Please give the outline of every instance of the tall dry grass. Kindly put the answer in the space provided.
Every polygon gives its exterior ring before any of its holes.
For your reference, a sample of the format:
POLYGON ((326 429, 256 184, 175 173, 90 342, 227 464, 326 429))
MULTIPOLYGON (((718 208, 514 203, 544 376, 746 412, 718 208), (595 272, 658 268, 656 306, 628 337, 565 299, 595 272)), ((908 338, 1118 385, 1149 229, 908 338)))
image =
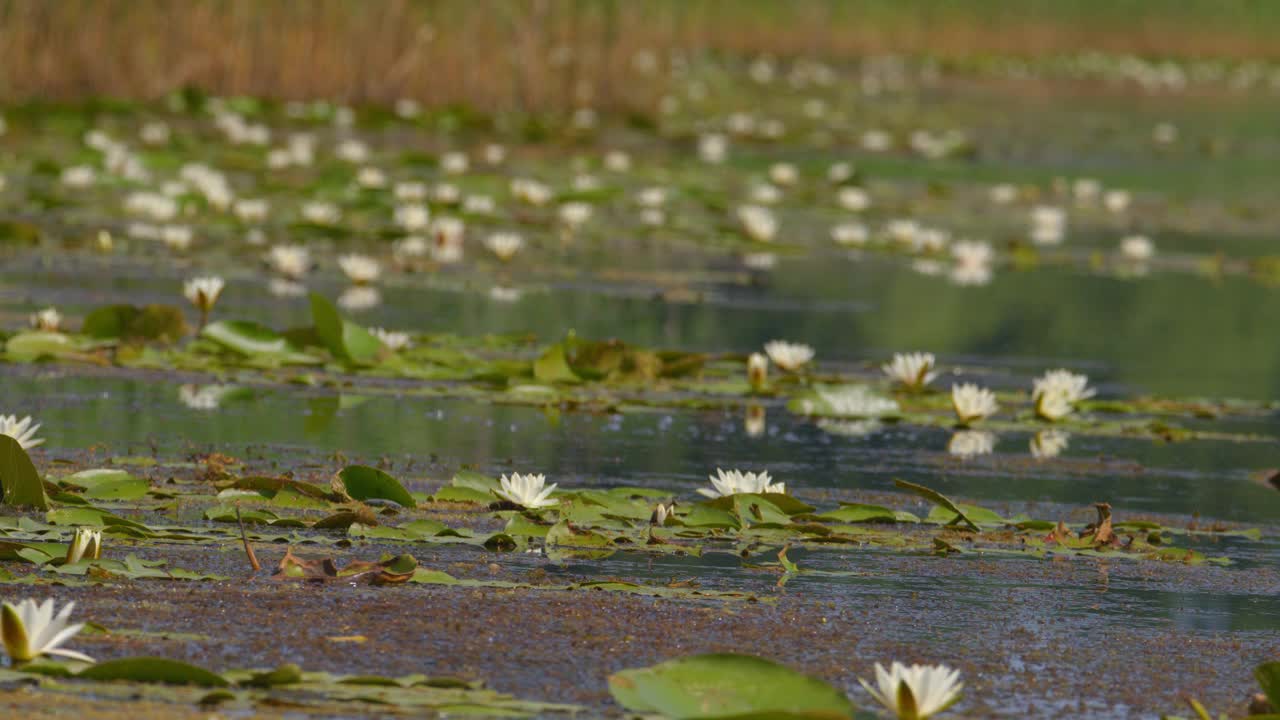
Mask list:
POLYGON ((520 108, 533 110, 587 105, 613 107, 651 103, 660 81, 630 71, 631 59, 642 48, 662 55, 671 48, 785 56, 815 54, 837 59, 882 52, 925 53, 946 58, 983 54, 1037 55, 1094 49, 1147 55, 1279 59, 1280 5, 1236 0, 1181 0, 1174 2, 1119 0, 553 0, 0 0, 0 99, 71 99, 95 96, 150 98, 189 84, 220 94, 388 102, 407 97, 432 105, 462 103, 485 109, 520 108))

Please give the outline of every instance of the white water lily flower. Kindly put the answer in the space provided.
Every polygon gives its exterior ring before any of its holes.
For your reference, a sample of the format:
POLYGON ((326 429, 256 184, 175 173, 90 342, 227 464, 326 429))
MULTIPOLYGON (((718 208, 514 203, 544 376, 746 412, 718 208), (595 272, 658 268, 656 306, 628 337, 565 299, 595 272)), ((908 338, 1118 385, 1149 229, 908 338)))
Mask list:
POLYGON ((914 353, 895 353, 891 362, 882 365, 882 371, 892 379, 900 383, 906 388, 916 390, 922 389, 935 379, 938 374, 934 369, 935 365, 935 358, 932 353, 922 352, 914 353))
POLYGON ((1068 447, 1070 435, 1062 430, 1043 430, 1032 436, 1029 445, 1032 456, 1038 459, 1044 459, 1056 457, 1068 447))
POLYGON ((506 157, 506 148, 499 144, 489 144, 483 149, 482 156, 487 164, 496 166, 502 164, 506 157))
POLYGON ((1147 237, 1142 235, 1132 235, 1122 239, 1119 250, 1125 259, 1135 262, 1143 262, 1151 259, 1155 253, 1154 243, 1147 237))
POLYGON ((664 210, 660 208, 642 208, 639 215, 640 224, 650 227, 660 227, 666 223, 666 214, 664 210))
POLYGON ((19 420, 16 415, 0 415, 0 435, 6 435, 15 439, 24 450, 44 444, 44 440, 34 436, 41 426, 40 422, 36 424, 31 417, 27 416, 19 420))
POLYGON ((873 129, 864 132, 860 139, 860 143, 863 149, 872 152, 883 152, 892 148, 893 144, 893 137, 889 132, 878 129, 873 129))
POLYGON ((725 135, 717 133, 711 133, 700 136, 698 143, 698 155, 702 161, 711 164, 720 164, 724 162, 727 156, 728 146, 728 139, 725 135))
POLYGON ((1066 213, 1062 208, 1054 206, 1042 206, 1034 207, 1031 213, 1032 226, 1031 235, 1032 242, 1038 245, 1055 245, 1061 243, 1065 235, 1066 227, 1066 213))
POLYGON ((831 231, 832 240, 837 244, 848 247, 863 247, 869 239, 869 232, 867 227, 861 223, 853 222, 848 222, 835 225, 831 231))
POLYGON ((550 495, 557 487, 556 482, 546 486, 544 474, 526 474, 512 473, 510 477, 504 474, 500 479, 501 488, 495 492, 500 497, 528 509, 534 509, 557 505, 558 501, 550 499, 550 495))
POLYGON ((854 174, 854 169, 853 165, 845 161, 840 161, 832 164, 828 169, 827 174, 828 181, 835 184, 845 183, 852 178, 854 174))
POLYGON ((851 212, 862 212, 868 209, 871 205, 871 200, 869 194, 863 189, 859 187, 842 187, 837 194, 837 202, 842 208, 851 212))
POLYGON ((412 341, 408 333, 399 331, 392 331, 379 327, 369 327, 368 332, 379 340, 384 346, 393 351, 397 351, 408 348, 412 346, 412 341))
POLYGON ((558 216, 561 222, 570 230, 578 228, 588 220, 592 215, 593 209, 590 204, 583 202, 569 202, 561 205, 558 211, 558 216))
POLYGON ((426 206, 415 204, 405 204, 397 207, 394 211, 393 219, 395 223, 410 232, 426 228, 430 221, 430 211, 426 206))
POLYGON ((460 252, 467 225, 459 218, 448 216, 442 216, 435 219, 430 225, 429 232, 434 239, 437 247, 457 247, 460 252))
POLYGON ((301 278, 310 270, 310 252, 304 245, 276 245, 269 250, 268 261, 278 273, 294 280, 301 278))
POLYGON ((496 209, 496 205, 493 198, 487 195, 469 195, 463 198, 461 209, 465 213, 476 215, 491 215, 495 213, 496 209))
POLYGON ((891 711, 901 720, 924 720, 947 709, 960 699, 963 684, 959 679, 959 671, 943 665, 929 666, 913 665, 909 667, 895 661, 888 671, 878 662, 875 666, 877 688, 859 677, 859 681, 874 698, 891 711))
POLYGON ((1113 213, 1121 213, 1127 210, 1131 204, 1132 196, 1129 191, 1121 189, 1114 189, 1106 192, 1103 197, 1103 204, 1106 209, 1113 213))
POLYGON ((957 266, 971 269, 989 267, 994 258, 994 251, 990 243, 968 240, 961 240, 951 245, 951 255, 957 266))
POLYGON ((455 205, 459 203, 461 198, 461 190, 454 184, 447 182, 440 182, 433 186, 431 194, 434 201, 440 204, 449 205, 455 205))
POLYGON ((415 100, 411 98, 399 98, 394 105, 394 109, 397 116, 403 119, 413 119, 417 117, 421 114, 421 105, 415 100))
POLYGON ((319 225, 334 225, 338 223, 342 214, 337 206, 327 202, 313 201, 302 205, 300 211, 302 218, 307 222, 319 225))
POLYGON ((778 203, 782 197, 782 192, 774 185, 767 183, 762 183, 752 187, 750 194, 750 202, 761 205, 772 205, 778 203))
POLYGON ((61 173, 60 180, 62 184, 72 188, 84 188, 93 185, 96 180, 96 172, 93 167, 86 165, 78 165, 65 168, 61 173))
POLYGON ((369 153, 368 147, 361 141, 354 139, 346 139, 339 143, 335 149, 335 154, 341 159, 354 164, 363 163, 368 159, 369 153))
POLYGON ((160 145, 168 142, 171 134, 169 126, 165 123, 160 121, 152 121, 143 125, 139 133, 140 139, 145 143, 151 145, 160 145))
POLYGON ((374 258, 359 254, 349 254, 338 257, 339 267, 349 280, 358 285, 368 284, 378 279, 381 273, 381 264, 374 258))
POLYGON ((521 235, 511 232, 497 232, 486 237, 484 243, 486 248, 500 260, 505 262, 510 260, 524 245, 524 241, 521 235))
POLYGON ((166 222, 172 220, 178 214, 179 206, 175 199, 167 194, 144 191, 138 191, 129 194, 125 199, 124 206, 125 212, 134 215, 140 215, 157 222, 166 222))
POLYGON ((953 408, 960 424, 968 425, 986 418, 996 413, 999 407, 994 392, 986 388, 982 388, 975 384, 967 384, 952 385, 952 396, 953 408))
POLYGON ((636 203, 643 208, 660 208, 666 203, 667 191, 664 187, 646 187, 635 194, 636 203))
POLYGON ((1005 205, 1013 203, 1017 198, 1018 194, 1018 190, 1015 185, 1007 183, 1003 183, 992 186, 989 190, 989 197, 994 204, 1005 205))
POLYGON ((393 192, 397 201, 402 202, 415 202, 425 200, 428 194, 427 187, 424 183, 418 182, 397 182, 393 188, 393 192))
POLYGON ((65 560, 68 564, 78 562, 83 559, 99 559, 101 552, 101 530, 96 530, 85 527, 78 527, 75 531, 72 541, 68 548, 65 560))
POLYGON ((1091 204, 1096 201, 1102 192, 1102 185, 1100 181, 1094 178, 1077 178, 1072 185, 1072 193, 1077 202, 1081 204, 1091 204))
POLYGON ((535 206, 542 206, 547 204, 553 196, 553 191, 549 186, 536 180, 524 178, 516 178, 511 181, 510 186, 511 193, 518 201, 535 206))
POLYGON ((632 165, 630 156, 625 152, 617 150, 613 150, 605 154, 603 163, 605 168, 611 172, 620 173, 625 173, 630 171, 632 165))
POLYGON ((1096 391, 1088 387, 1088 379, 1086 375, 1073 373, 1064 369, 1049 371, 1034 381, 1032 395, 1037 415, 1046 420, 1055 421, 1072 413, 1076 403, 1094 396, 1096 391))
POLYGON ((43 655, 56 655, 90 663, 95 661, 87 655, 60 647, 74 636, 83 628, 83 624, 72 624, 67 621, 76 603, 70 602, 54 617, 54 600, 49 599, 38 605, 31 599, 26 599, 15 605, 5 602, 0 607, 0 637, 7 653, 14 662, 27 662, 43 655))
POLYGON ((385 172, 379 168, 370 166, 360 168, 356 176, 356 183, 361 187, 369 189, 377 189, 384 188, 388 181, 385 172))
POLYGON ((799 173, 797 168, 793 164, 780 162, 772 165, 769 169, 768 174, 772 184, 783 186, 790 186, 796 184, 799 178, 799 173))
POLYGON ((269 213, 270 207, 268 201, 264 199, 254 199, 242 198, 234 202, 233 207, 233 211, 239 220, 246 223, 253 223, 265 221, 269 213))
POLYGON ((494 285, 489 292, 489 298, 495 302, 512 303, 519 301, 523 295, 523 291, 515 287, 500 285, 494 285))
POLYGON ((36 329, 45 332, 59 332, 61 327, 62 317, 61 313, 54 307, 49 307, 32 314, 29 318, 30 325, 36 329))
POLYGON ((217 276, 194 277, 185 282, 183 288, 184 295, 204 316, 209 313, 220 297, 225 286, 224 280, 217 276))
POLYGON ((767 471, 756 473, 735 470, 727 471, 717 468, 717 476, 708 476, 712 484, 712 489, 700 488, 696 491, 705 497, 714 498, 729 496, 741 493, 786 493, 785 483, 773 483, 771 478, 767 471))
POLYGON ((917 221, 910 219, 892 219, 886 223, 884 230, 884 234, 894 241, 905 245, 912 246, 916 243, 916 239, 922 228, 922 226, 917 221))
POLYGON ((443 172, 456 175, 466 173, 470 165, 468 157, 465 153, 457 151, 444 153, 440 159, 440 167, 443 172))
POLYGON ((189 226, 175 225, 169 225, 160 229, 160 238, 163 243, 170 248, 177 251, 184 251, 189 248, 193 239, 194 233, 193 229, 189 226))
POLYGON ((736 215, 744 233, 751 239, 758 242, 771 242, 776 236, 778 229, 778 222, 773 213, 767 208, 757 205, 745 205, 737 208, 736 215))
POLYGON ((774 340, 765 344, 764 349, 770 360, 784 370, 790 372, 795 372, 812 360, 815 354, 814 349, 808 345, 780 340, 774 340))

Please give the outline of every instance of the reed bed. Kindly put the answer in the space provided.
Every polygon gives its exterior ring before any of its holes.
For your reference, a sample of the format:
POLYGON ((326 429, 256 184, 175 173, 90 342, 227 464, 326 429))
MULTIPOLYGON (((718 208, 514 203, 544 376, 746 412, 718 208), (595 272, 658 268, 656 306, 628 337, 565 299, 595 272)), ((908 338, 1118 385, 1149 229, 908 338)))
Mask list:
POLYGON ((85 97, 152 98, 186 85, 221 94, 247 94, 285 99, 322 98, 382 104, 409 97, 429 106, 463 104, 482 109, 548 110, 587 106, 612 109, 649 104, 661 91, 670 50, 786 57, 812 55, 837 60, 884 53, 925 54, 948 60, 996 55, 1031 57, 1093 50, 1160 57, 1280 60, 1280 4, 1243 0, 1180 0, 1176 2, 1139 2, 1132 0, 797 0, 793 2, 754 0, 23 0, 1 0, 0 5, 0 100, 72 100, 85 97), (659 72, 636 72, 636 57, 659 58, 659 72))

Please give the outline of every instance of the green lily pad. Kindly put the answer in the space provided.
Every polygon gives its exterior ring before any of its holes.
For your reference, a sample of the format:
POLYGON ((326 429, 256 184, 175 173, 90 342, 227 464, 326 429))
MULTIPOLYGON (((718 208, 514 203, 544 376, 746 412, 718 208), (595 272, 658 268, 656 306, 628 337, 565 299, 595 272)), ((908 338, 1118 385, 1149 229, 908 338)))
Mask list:
POLYGON ((615 700, 629 711, 655 714, 674 719, 753 717, 758 718, 851 718, 857 709, 842 692, 822 680, 810 677, 763 658, 736 654, 704 654, 671 660, 651 667, 625 670, 611 675, 608 680, 609 688, 615 700))
POLYGON ((406 508, 416 508, 416 501, 395 478, 380 470, 366 466, 356 465, 345 468, 338 473, 338 478, 341 482, 347 495, 356 500, 382 499, 392 501, 406 508))
POLYGON ((124 680, 126 681, 180 685, 195 685, 205 687, 224 687, 229 685, 228 681, 221 676, 205 669, 182 662, 163 658, 149 657, 137 657, 104 662, 92 665, 76 675, 83 679, 102 681, 124 680))
POLYGON ((42 481, 29 456, 16 439, 6 435, 0 435, 0 487, 3 491, 3 504, 13 506, 26 506, 42 509, 49 508, 42 481))

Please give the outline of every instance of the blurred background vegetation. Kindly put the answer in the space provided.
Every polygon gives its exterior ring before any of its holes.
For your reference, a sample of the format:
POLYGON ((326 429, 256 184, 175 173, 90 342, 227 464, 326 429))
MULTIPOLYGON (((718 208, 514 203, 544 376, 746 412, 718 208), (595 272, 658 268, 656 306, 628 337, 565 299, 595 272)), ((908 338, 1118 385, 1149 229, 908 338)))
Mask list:
POLYGON ((295 99, 322 97, 350 102, 388 102, 407 97, 430 105, 463 104, 482 109, 546 110, 587 104, 602 109, 648 105, 659 90, 623 73, 641 52, 667 63, 670 51, 819 56, 832 60, 886 53, 930 56, 946 62, 964 62, 991 56, 1036 57, 1096 51, 1162 58, 1280 59, 1280 3, 1256 0, 689 0, 187 0, 0 0, 0 100, 157 97, 185 85, 216 93, 295 99))

